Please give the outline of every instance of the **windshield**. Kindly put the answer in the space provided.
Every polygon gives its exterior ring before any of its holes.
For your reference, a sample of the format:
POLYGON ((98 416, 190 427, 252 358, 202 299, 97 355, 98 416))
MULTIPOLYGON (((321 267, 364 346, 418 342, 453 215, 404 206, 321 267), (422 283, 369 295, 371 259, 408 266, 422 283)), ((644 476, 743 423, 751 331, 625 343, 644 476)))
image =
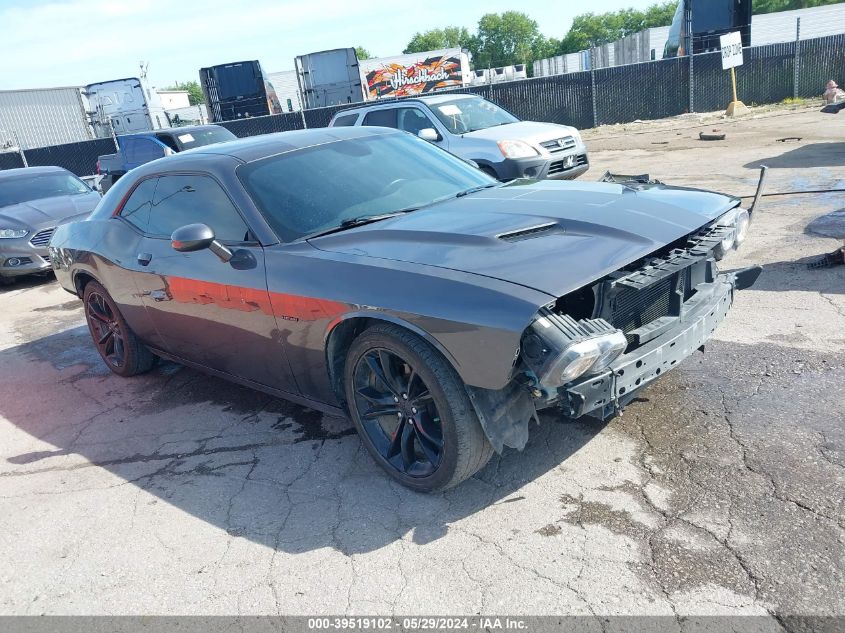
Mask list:
POLYGON ((70 173, 44 173, 35 175, 25 175, 18 177, 0 179, 0 207, 41 199, 63 196, 89 193, 92 191, 83 182, 70 173))
POLYGON ((187 131, 181 134, 177 133, 176 138, 182 151, 199 147, 228 141, 238 139, 235 135, 226 128, 219 127, 207 129, 187 131))
POLYGON ((480 97, 457 99, 429 104, 430 108, 445 127, 453 134, 461 134, 520 121, 516 117, 492 103, 480 97))
POLYGON ((403 131, 380 135, 332 142, 263 159, 239 168, 238 175, 268 222, 283 241, 287 242, 340 226, 346 220, 380 215, 422 207, 453 196, 469 189, 495 184, 495 180, 458 158, 403 131))

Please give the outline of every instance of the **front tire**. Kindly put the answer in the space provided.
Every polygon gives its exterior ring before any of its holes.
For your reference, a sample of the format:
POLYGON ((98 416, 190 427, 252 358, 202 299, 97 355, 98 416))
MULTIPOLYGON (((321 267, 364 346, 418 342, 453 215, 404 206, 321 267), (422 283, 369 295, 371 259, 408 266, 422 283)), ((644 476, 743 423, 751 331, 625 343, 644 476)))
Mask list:
POLYGON ((351 416, 365 446, 377 463, 396 480, 414 490, 430 492, 455 486, 473 475, 489 461, 493 450, 483 431, 460 378, 439 352, 410 332, 389 323, 369 328, 353 341, 347 356, 345 368, 345 394, 351 416))
POLYGON ((83 298, 86 320, 94 343, 102 359, 113 372, 125 378, 149 371, 155 363, 155 356, 138 339, 126 322, 113 300, 103 286, 92 280, 85 286, 83 298))

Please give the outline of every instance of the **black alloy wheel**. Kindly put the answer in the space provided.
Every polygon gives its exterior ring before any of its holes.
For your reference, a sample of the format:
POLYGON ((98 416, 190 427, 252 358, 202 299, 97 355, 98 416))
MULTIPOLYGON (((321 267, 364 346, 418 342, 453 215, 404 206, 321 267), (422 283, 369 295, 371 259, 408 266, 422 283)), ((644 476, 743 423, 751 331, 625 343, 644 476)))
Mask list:
POLYGON ((85 286, 82 297, 86 319, 94 344, 107 366, 116 374, 127 377, 146 372, 154 366, 157 357, 145 346, 141 343, 123 317, 114 301, 102 285, 94 281, 90 281, 85 286))
POLYGON ((85 313, 95 343, 101 356, 111 366, 118 369, 125 365, 126 355, 126 348, 124 336, 119 323, 109 303, 101 293, 94 291, 87 294, 85 302, 85 313))
POLYGON ((431 475, 440 465, 444 446, 441 419, 429 389, 411 364, 392 351, 385 349, 372 349, 359 359, 354 375, 356 406, 361 422, 371 442, 386 461, 398 471, 412 477, 423 477, 431 475))
POLYGON ((493 452, 469 398, 467 388, 454 368, 439 351, 414 333, 393 324, 375 324, 360 334, 350 345, 345 361, 344 382, 345 402, 365 447, 379 466, 400 483, 417 491, 432 492, 453 487, 474 474, 488 462, 493 452))

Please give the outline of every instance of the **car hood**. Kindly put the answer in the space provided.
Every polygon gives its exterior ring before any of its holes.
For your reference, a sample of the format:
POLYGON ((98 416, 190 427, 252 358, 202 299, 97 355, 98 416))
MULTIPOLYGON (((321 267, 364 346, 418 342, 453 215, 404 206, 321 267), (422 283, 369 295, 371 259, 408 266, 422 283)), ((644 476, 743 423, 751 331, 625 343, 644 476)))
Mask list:
POLYGON ((533 181, 517 183, 442 202, 422 210, 353 229, 309 240, 313 247, 326 251, 427 265, 481 275, 525 286, 558 297, 577 289, 699 229, 739 203, 739 199, 716 193, 657 185, 631 187, 608 183, 533 181))
POLYGON ((494 141, 519 139, 537 144, 542 142, 556 139, 576 133, 575 129, 564 125, 526 121, 516 122, 475 131, 464 134, 465 137, 491 140, 494 141))
POLYGON ((0 208, 0 225, 6 225, 10 228, 20 227, 35 230, 52 227, 65 222, 76 219, 91 212, 96 206, 101 198, 99 194, 93 191, 86 194, 53 197, 30 201, 0 208))

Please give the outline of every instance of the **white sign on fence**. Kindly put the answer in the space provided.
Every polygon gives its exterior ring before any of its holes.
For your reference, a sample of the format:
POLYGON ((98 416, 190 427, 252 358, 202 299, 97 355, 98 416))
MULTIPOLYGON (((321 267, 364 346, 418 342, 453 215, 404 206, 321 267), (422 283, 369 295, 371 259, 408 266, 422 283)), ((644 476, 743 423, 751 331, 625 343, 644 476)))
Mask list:
POLYGON ((720 37, 720 44, 722 56, 722 65, 724 70, 743 65, 743 52, 740 32, 731 32, 720 37))

